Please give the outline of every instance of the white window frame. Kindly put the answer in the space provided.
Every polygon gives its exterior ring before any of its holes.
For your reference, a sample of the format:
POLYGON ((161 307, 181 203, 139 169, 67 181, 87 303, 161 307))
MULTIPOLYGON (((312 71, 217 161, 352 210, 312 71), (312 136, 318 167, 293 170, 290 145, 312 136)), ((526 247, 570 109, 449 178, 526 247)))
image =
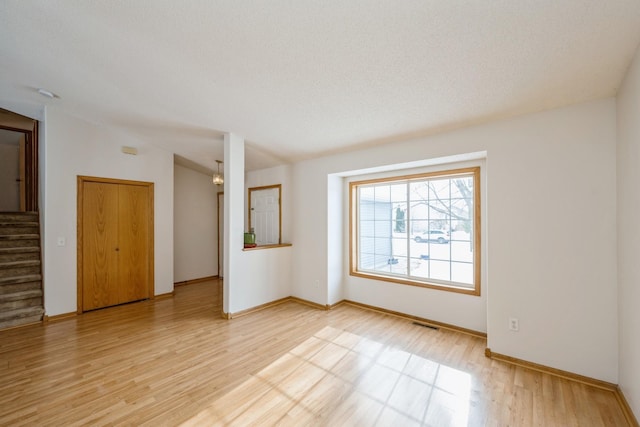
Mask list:
MULTIPOLYGON (((358 181, 349 182, 349 213, 350 275, 359 277, 396 283, 454 292, 471 295, 480 296, 481 282, 481 188, 480 178, 481 171, 479 166, 470 167, 407 175, 396 176, 358 181), (358 196, 358 189, 378 184, 402 183, 447 178, 454 178, 460 176, 469 176, 473 178, 473 214, 471 214, 472 226, 472 234, 471 238, 473 247, 473 284, 465 284, 452 281, 410 276, 410 271, 405 274, 359 269, 359 240, 360 230, 358 196)), ((408 228, 411 219, 410 209, 405 219, 408 228)), ((412 237, 408 231, 406 235, 407 245, 412 237)))

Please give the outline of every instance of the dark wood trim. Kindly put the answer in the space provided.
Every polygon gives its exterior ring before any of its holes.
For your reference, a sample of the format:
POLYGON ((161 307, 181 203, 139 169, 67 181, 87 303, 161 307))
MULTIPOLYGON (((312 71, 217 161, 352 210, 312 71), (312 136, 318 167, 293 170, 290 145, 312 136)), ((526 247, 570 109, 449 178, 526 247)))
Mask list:
POLYGON ((251 251, 267 249, 279 248, 284 247, 289 247, 293 245, 290 243, 283 243, 281 244, 262 245, 250 248, 243 248, 243 251, 251 251))
POLYGON ((382 308, 361 303, 348 300, 344 300, 341 302, 365 309, 385 314, 420 322, 428 325, 463 333, 480 338, 487 339, 487 334, 483 332, 473 330, 429 319, 403 313, 382 308))
POLYGON ((1 331, 3 332, 16 329, 21 329, 26 327, 41 326, 43 323, 42 319, 41 321, 32 322, 3 328, 1 331))
POLYGON ((274 301, 263 304, 243 310, 233 313, 227 313, 228 319, 232 319, 258 311, 274 306, 290 301, 292 297, 286 297, 274 301))
POLYGON ((485 348, 485 356, 491 359, 503 362, 524 368, 548 374, 565 379, 608 391, 613 393, 622 411, 630 426, 635 427, 640 427, 640 426, 619 385, 589 377, 558 369, 516 358, 498 353, 493 352, 490 348, 485 348))
POLYGON ((218 274, 213 276, 209 276, 201 278, 187 280, 179 282, 175 282, 173 286, 182 286, 204 282, 218 279, 219 278, 218 274))
POLYGON ((155 295, 155 299, 158 300, 173 298, 175 295, 175 291, 171 291, 171 292, 155 295))
POLYGON ((45 324, 73 318, 77 316, 77 312, 71 312, 69 313, 64 313, 57 315, 51 316, 47 316, 47 315, 43 316, 43 323, 46 323, 45 324))
POLYGON ((291 301, 306 305, 320 310, 329 310, 331 307, 328 305, 324 305, 320 304, 310 301, 296 297, 291 296, 290 299, 291 301))
POLYGON ((635 427, 640 427, 640 424, 634 414, 620 387, 618 385, 614 393, 617 400, 630 426, 635 427))
POLYGON ((238 312, 232 313, 222 313, 222 317, 226 319, 236 318, 245 315, 252 313, 271 307, 288 302, 294 302, 312 307, 316 309, 325 310, 329 309, 329 305, 323 305, 303 299, 297 297, 289 296, 280 299, 263 304, 243 310, 238 312))
POLYGON ((553 375, 562 378, 578 382, 587 385, 610 391, 615 392, 618 386, 615 384, 593 378, 570 372, 550 367, 494 352, 491 349, 487 348, 484 355, 494 360, 497 360, 525 368, 553 375))
POLYGON ((348 300, 342 300, 334 304, 323 305, 294 296, 290 296, 274 301, 270 302, 254 307, 235 313, 229 313, 230 318, 246 314, 290 301, 306 305, 321 310, 331 310, 343 304, 351 305, 360 308, 384 314, 403 318, 408 320, 417 321, 428 325, 463 333, 476 337, 486 339, 488 335, 485 333, 437 321, 390 310, 361 303, 348 300))

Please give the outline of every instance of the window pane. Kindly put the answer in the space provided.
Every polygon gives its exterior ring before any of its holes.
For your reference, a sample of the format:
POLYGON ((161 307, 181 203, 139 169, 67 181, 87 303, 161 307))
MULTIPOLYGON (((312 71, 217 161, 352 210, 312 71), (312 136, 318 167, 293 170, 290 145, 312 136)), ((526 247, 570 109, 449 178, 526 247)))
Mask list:
POLYGON ((429 199, 429 188, 428 181, 424 180, 414 181, 410 182, 409 188, 410 188, 409 192, 411 201, 425 201, 429 199))
POLYGON ((429 263, 428 259, 418 259, 412 266, 410 274, 414 277, 422 279, 429 279, 429 263))
POLYGON ((375 187, 375 201, 378 202, 390 202, 390 186, 388 185, 380 185, 375 187))
POLYGON ((407 258, 405 257, 395 257, 390 264, 391 270, 393 273, 406 275, 407 273, 407 258))
POLYGON ((374 255, 371 253, 361 253, 359 256, 359 268, 363 270, 373 270, 375 267, 374 259, 374 255))
POLYGON ((473 199, 451 199, 451 215, 453 219, 464 220, 470 220, 473 213, 473 199))
POLYGON ((451 198, 473 198, 473 177, 461 177, 451 179, 451 198))
POLYGON ((452 276, 451 280, 460 283, 473 284, 473 264, 469 263, 460 263, 454 262, 451 263, 452 271, 452 276))
POLYGON ((451 257, 452 261, 458 261, 473 262, 473 248, 471 242, 461 242, 455 241, 451 243, 451 257))
POLYGON ((360 222, 360 236, 363 237, 373 237, 374 233, 374 221, 366 220, 364 220, 360 222))
POLYGON ((361 237, 360 240, 360 244, 359 249, 361 253, 373 254, 375 251, 375 245, 374 247, 375 242, 373 238, 367 237, 361 237))
POLYGON ((425 233, 428 229, 428 221, 426 220, 411 220, 410 223, 410 234, 413 235, 409 238, 414 239, 420 234, 425 233))
POLYGON ((375 238, 375 253, 378 255, 383 255, 388 258, 389 256, 390 258, 392 254, 391 245, 391 239, 389 238, 375 238))
POLYGON ((449 243, 443 243, 431 242, 428 243, 430 259, 434 260, 435 259, 440 260, 449 261, 451 252, 449 243))
POLYGON ((407 256, 407 242, 406 238, 394 238, 393 240, 392 238, 393 251, 393 255, 396 256, 407 256))
POLYGON ((407 223, 406 218, 406 203, 393 203, 392 208, 393 222, 394 220, 393 227, 393 232, 398 233, 406 233, 406 227, 407 223))
POLYGON ((472 225, 472 221, 455 221, 454 224, 455 224, 453 228, 452 239, 459 240, 470 241, 471 239, 472 225))
POLYGON ((360 199, 362 200, 366 200, 373 201, 374 199, 374 187, 372 186, 361 186, 363 187, 359 187, 360 199))
POLYGON ((430 278, 441 280, 449 281, 451 279, 450 272, 450 263, 445 261, 429 261, 430 267, 430 278))
POLYGON ((372 220, 375 218, 374 213, 374 203, 370 200, 362 199, 361 197, 359 208, 359 216, 360 220, 372 220))
POLYGON ((407 186, 407 183, 397 184, 390 186, 391 201, 396 202, 406 202, 407 196, 407 186))
POLYGON ((375 225, 374 224, 375 236, 378 237, 391 237, 391 221, 374 221, 375 225))
POLYGON ((390 257, 388 256, 376 255, 375 258, 375 265, 374 269, 377 271, 388 272, 392 271, 390 269, 389 261, 390 257))
POLYGON ((389 202, 383 203, 385 202, 376 202, 374 205, 374 214, 376 220, 391 220, 392 216, 391 205, 389 202))
POLYGON ((442 222, 446 224, 448 222, 450 211, 448 200, 447 199, 446 203, 441 201, 435 201, 429 205, 428 218, 432 221, 438 221, 442 222))
POLYGON ((425 202, 419 202, 413 201, 411 204, 410 218, 413 220, 428 220, 428 204, 425 202))
POLYGON ((438 179, 429 181, 429 199, 441 200, 445 200, 450 198, 450 179, 438 179))

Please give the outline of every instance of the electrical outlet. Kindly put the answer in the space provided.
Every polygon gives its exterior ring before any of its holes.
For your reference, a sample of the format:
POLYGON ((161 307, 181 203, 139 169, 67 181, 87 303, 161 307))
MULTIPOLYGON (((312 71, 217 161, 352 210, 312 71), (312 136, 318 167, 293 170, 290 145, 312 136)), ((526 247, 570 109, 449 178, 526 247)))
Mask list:
POLYGON ((509 330, 517 332, 518 330, 519 332, 519 322, 518 318, 509 317, 509 330))
POLYGON ((60 247, 62 247, 66 245, 66 239, 63 237, 58 237, 57 241, 57 245, 60 247))
POLYGON ((320 284, 319 280, 315 280, 314 284, 316 289, 319 289, 320 288, 320 284))

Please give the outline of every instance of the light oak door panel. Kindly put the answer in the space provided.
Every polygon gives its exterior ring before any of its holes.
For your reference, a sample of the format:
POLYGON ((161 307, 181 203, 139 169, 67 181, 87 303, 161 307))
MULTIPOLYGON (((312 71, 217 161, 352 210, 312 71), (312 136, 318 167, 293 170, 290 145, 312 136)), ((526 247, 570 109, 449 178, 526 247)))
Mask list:
POLYGON ((86 311, 150 298, 154 296, 153 251, 153 183, 78 176, 78 313, 86 311))
POLYGON ((82 280, 83 288, 83 310, 89 310, 119 304, 117 267, 118 259, 118 185, 105 183, 91 182, 84 183, 82 227, 83 233, 82 255, 84 264, 82 280))
POLYGON ((132 185, 119 185, 119 228, 118 232, 119 240, 119 287, 120 303, 134 301, 149 298, 149 249, 148 245, 149 239, 149 191, 148 187, 132 185))

